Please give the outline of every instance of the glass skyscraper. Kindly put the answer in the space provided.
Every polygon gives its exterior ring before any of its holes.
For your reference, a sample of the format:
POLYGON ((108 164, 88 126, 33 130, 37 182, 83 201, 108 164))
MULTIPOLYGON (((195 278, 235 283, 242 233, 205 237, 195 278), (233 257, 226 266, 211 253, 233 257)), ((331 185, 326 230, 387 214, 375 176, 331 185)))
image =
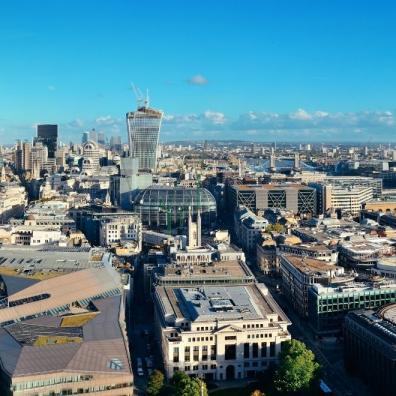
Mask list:
POLYGON ((133 158, 138 158, 139 170, 155 172, 157 163, 157 149, 159 140, 159 136, 163 112, 150 108, 145 104, 133 112, 128 112, 126 116, 127 120, 129 147, 129 155, 133 158))
POLYGON ((57 149, 58 141, 58 125, 54 124, 44 124, 37 126, 37 137, 34 139, 35 143, 41 143, 48 148, 48 158, 55 158, 55 154, 57 149))

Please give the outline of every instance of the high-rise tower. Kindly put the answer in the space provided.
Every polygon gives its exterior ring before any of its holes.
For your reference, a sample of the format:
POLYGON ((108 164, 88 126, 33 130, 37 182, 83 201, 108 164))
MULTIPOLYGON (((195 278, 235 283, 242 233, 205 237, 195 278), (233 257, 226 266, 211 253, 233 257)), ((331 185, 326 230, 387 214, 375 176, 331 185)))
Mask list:
POLYGON ((36 144, 39 142, 48 148, 48 158, 55 158, 55 153, 57 149, 58 141, 58 125, 50 124, 46 124, 42 125, 37 125, 37 136, 34 140, 36 144))
POLYGON ((139 170, 155 172, 157 164, 157 148, 159 140, 159 136, 163 112, 149 107, 148 97, 142 102, 142 100, 138 98, 138 106, 137 110, 126 114, 128 132, 129 152, 129 156, 133 158, 138 158, 139 170))

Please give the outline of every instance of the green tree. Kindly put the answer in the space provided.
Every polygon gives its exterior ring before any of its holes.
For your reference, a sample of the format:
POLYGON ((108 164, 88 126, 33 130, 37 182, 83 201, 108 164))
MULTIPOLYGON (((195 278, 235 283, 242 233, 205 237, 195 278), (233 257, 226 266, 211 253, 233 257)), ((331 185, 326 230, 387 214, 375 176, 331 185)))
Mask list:
POLYGON ((147 394, 151 396, 155 396, 159 395, 164 385, 164 377, 163 373, 158 370, 154 370, 150 375, 148 381, 147 389, 146 390, 147 394))
POLYGON ((272 232, 283 233, 285 231, 285 227, 281 224, 280 223, 276 223, 274 224, 270 224, 266 227, 265 231, 268 232, 272 232))
POLYGON ((296 340, 292 340, 285 342, 282 346, 282 350, 280 356, 280 365, 275 377, 275 387, 280 392, 295 392, 305 390, 309 388, 317 373, 320 367, 318 363, 315 361, 315 357, 312 351, 308 349, 303 342, 296 340))
POLYGON ((171 382, 174 388, 173 396, 208 396, 207 388, 205 383, 203 380, 196 378, 191 378, 183 372, 179 371, 173 375, 171 382))

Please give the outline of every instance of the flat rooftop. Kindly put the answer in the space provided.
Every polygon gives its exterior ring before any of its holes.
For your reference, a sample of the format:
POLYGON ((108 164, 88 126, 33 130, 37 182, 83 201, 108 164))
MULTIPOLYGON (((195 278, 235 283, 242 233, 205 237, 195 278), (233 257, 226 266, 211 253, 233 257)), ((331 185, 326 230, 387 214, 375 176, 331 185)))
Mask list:
POLYGON ((176 287, 166 287, 160 286, 156 288, 156 292, 162 306, 165 320, 175 317, 177 319, 185 319, 199 322, 237 320, 253 320, 266 319, 268 315, 277 314, 280 321, 288 321, 288 319, 272 298, 265 286, 258 284, 252 284, 243 286, 207 286, 198 288, 176 287))
POLYGON ((172 263, 164 266, 158 274, 158 277, 168 279, 182 279, 184 278, 190 280, 193 278, 199 279, 216 278, 226 279, 237 278, 241 279, 254 277, 247 265, 237 260, 230 260, 228 261, 216 261, 206 264, 185 265, 172 263))
POLYGON ((292 255, 286 254, 281 255, 297 269, 301 272, 306 273, 316 273, 320 272, 324 274, 330 271, 334 271, 341 268, 332 264, 328 264, 320 260, 313 259, 311 258, 292 255))
POLYGON ((289 183, 281 184, 275 183, 277 184, 245 184, 233 185, 231 186, 237 190, 278 190, 295 189, 299 189, 314 190, 313 188, 306 185, 294 183, 289 183))
POLYGON ((40 280, 70 272, 78 271, 83 269, 94 268, 102 266, 102 261, 104 254, 103 249, 91 249, 90 247, 72 248, 45 246, 36 246, 38 247, 24 246, 4 245, 0 247, 0 274, 11 276, 15 276, 36 279, 40 280))
POLYGON ((396 281, 385 281, 376 283, 370 282, 360 282, 352 281, 344 285, 336 285, 324 286, 320 284, 315 284, 312 286, 316 293, 320 295, 325 295, 351 293, 357 293, 373 291, 380 290, 392 290, 396 291, 396 281))

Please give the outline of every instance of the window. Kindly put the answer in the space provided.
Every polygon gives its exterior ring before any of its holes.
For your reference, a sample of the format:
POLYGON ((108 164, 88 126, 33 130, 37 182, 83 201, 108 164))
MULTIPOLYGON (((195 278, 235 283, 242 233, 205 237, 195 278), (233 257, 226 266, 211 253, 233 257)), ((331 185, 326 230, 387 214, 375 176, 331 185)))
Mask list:
POLYGON ((211 348, 211 360, 216 360, 217 354, 216 345, 212 345, 211 348))
POLYGON ((236 340, 236 336, 225 336, 225 340, 236 340))
POLYGON ((275 356, 275 350, 276 344, 275 342, 271 342, 270 345, 270 356, 273 357, 275 356))
POLYGON ((108 365, 109 368, 113 370, 121 370, 123 368, 123 364, 120 359, 116 358, 112 358, 114 359, 111 359, 108 365))
POLYGON ((261 357, 266 357, 267 355, 267 344, 264 342, 262 342, 261 345, 261 357))
POLYGON ((195 361, 199 361, 199 346, 194 346, 193 349, 193 360, 195 361))
POLYGON ((252 346, 252 350, 253 348, 252 352, 253 358, 257 358, 258 356, 258 343, 253 343, 252 346))
POLYGON ((191 347, 187 346, 185 348, 185 356, 184 360, 187 362, 191 361, 190 360, 190 348, 191 347))
POLYGON ((173 350, 173 361, 174 363, 178 363, 179 361, 179 349, 178 347, 174 347, 173 350))
POLYGON ((202 349, 202 360, 204 361, 208 360, 208 348, 207 346, 203 346, 202 349))
POLYGON ((225 345, 225 360, 235 360, 236 358, 236 345, 234 344, 230 345, 225 345))
POLYGON ((248 343, 244 343, 244 357, 245 359, 250 357, 250 344, 248 343))

